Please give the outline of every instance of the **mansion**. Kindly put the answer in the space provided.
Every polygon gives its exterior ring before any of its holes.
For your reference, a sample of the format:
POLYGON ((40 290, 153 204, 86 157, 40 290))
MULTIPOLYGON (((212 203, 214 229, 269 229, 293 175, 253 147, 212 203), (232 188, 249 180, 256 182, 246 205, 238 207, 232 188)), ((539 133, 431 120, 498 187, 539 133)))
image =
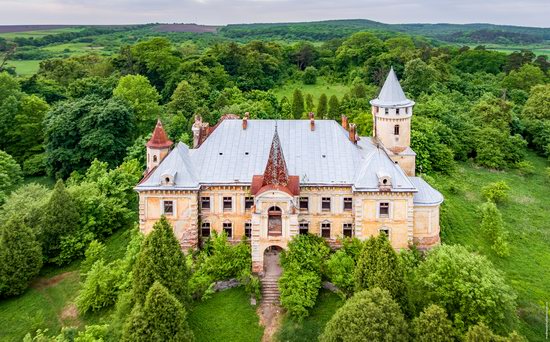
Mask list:
POLYGON ((226 115, 212 128, 197 117, 193 126, 193 149, 181 142, 173 146, 159 121, 147 146, 147 169, 144 177, 135 189, 139 194, 139 217, 141 232, 148 233, 163 214, 171 221, 177 238, 184 249, 198 247, 201 241, 213 232, 226 232, 230 240, 239 241, 246 235, 251 244, 254 272, 262 272, 264 252, 274 246, 284 249, 294 235, 309 233, 319 235, 336 247, 340 237, 355 237, 362 239, 379 234, 387 234, 394 248, 401 249, 415 244, 424 250, 440 243, 439 207, 443 200, 442 195, 419 177, 415 177, 415 153, 410 147, 410 130, 414 101, 407 99, 392 68, 377 98, 371 101, 373 118, 373 137, 359 137, 355 126, 343 115, 341 123, 331 120, 316 120, 311 113, 309 120, 252 120, 247 116, 226 115))

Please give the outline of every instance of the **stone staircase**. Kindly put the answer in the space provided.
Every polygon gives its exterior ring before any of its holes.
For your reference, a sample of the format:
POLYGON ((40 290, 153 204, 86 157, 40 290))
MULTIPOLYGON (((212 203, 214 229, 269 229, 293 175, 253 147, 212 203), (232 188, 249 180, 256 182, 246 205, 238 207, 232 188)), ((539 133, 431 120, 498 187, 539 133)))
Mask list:
POLYGON ((278 280, 281 275, 268 275, 270 274, 264 276, 261 280, 262 286, 262 304, 267 304, 278 305, 280 304, 279 299, 280 295, 278 287, 278 280))

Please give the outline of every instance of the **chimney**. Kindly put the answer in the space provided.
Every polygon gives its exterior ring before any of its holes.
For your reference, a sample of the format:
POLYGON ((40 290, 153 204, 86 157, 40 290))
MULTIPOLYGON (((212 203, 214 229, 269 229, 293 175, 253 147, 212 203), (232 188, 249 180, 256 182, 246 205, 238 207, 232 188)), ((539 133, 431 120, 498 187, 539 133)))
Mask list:
POLYGON ((246 112, 243 118, 242 123, 242 129, 245 130, 247 129, 248 119, 250 114, 248 113, 250 112, 246 112))
POLYGON ((350 124, 349 125, 349 137, 350 141, 356 144, 358 139, 356 131, 356 125, 352 123, 350 124))
POLYGON ((309 112, 310 126, 311 131, 314 131, 315 129, 315 125, 314 114, 313 112, 309 112))
POLYGON ((342 115, 341 118, 342 123, 342 127, 346 130, 348 130, 348 119, 346 115, 342 115))

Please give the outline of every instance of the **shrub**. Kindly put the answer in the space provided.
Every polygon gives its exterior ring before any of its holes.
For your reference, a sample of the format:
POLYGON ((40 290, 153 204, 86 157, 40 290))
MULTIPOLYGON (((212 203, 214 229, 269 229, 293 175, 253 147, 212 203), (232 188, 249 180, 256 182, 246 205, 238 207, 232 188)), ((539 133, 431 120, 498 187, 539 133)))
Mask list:
POLYGON ((305 68, 302 78, 303 82, 303 83, 307 85, 311 85, 316 84, 318 74, 318 70, 313 66, 309 66, 305 68))
POLYGON ((281 305, 287 310, 290 315, 295 317, 300 320, 308 316, 309 312, 308 311, 314 306, 321 284, 321 277, 313 271, 295 268, 286 269, 279 280, 279 285, 281 305))
POLYGON ((21 169, 19 165, 12 156, 5 152, 0 150, 0 204, 4 202, 5 199, 9 194, 12 191, 23 181, 21 169))
POLYGON ((81 277, 85 278, 88 272, 96 262, 104 257, 105 250, 105 246, 100 242, 94 239, 89 245, 85 253, 85 260, 81 262, 80 269, 81 277))
POLYGON ((516 164, 516 167, 521 175, 524 176, 531 176, 535 173, 535 169, 534 165, 530 162, 526 161, 521 161, 516 164))
POLYGON ((392 298, 388 291, 377 288, 363 291, 357 293, 351 298, 340 308, 336 312, 327 324, 322 335, 320 337, 320 342, 353 341, 408 341, 407 323, 398 305, 392 298))
POLYGON ((438 306, 432 304, 425 309, 420 315, 413 320, 412 325, 412 329, 414 337, 414 341, 423 342, 430 342, 434 341, 445 342, 450 342, 455 341, 455 332, 452 326, 452 322, 447 317, 445 310, 438 306))
POLYGON ((240 282, 245 288, 246 292, 253 296, 257 300, 261 300, 261 282, 259 277, 253 274, 249 268, 248 270, 244 271, 240 277, 240 282))
POLYGON ((354 259, 343 250, 339 250, 332 254, 326 265, 327 275, 332 283, 342 291, 341 296, 346 297, 353 293, 354 285, 353 273, 356 265, 354 259))
POLYGON ((505 181, 497 181, 499 182, 494 182, 487 185, 482 188, 481 193, 483 197, 487 200, 494 202, 496 204, 501 204, 509 200, 509 192, 510 188, 505 181))
POLYGON ((310 234, 305 234, 296 236, 289 242, 287 250, 284 250, 281 254, 281 264, 285 269, 295 267, 305 270, 313 271, 314 272, 321 276, 324 262, 328 257, 330 253, 330 249, 325 240, 318 236, 310 234))
POLYGON ((126 276, 122 269, 120 259, 108 265, 102 260, 100 260, 95 263, 87 274, 86 280, 76 300, 77 307, 80 313, 84 314, 89 311, 97 311, 105 307, 113 305, 116 301, 120 284, 124 281, 121 280, 126 276))
POLYGON ((465 335, 463 340, 466 342, 490 342, 494 341, 511 342, 526 342, 527 340, 522 336, 518 334, 514 331, 506 338, 497 335, 493 333, 493 331, 482 322, 477 325, 470 327, 465 335))
POLYGON ((511 289, 506 283, 502 275, 486 257, 468 252, 463 246, 455 245, 443 245, 428 252, 425 261, 416 269, 412 283, 412 298, 418 308, 426 307, 431 304, 436 304, 445 309, 454 325, 459 331, 464 332, 471 326, 483 321, 494 329, 505 330, 516 320, 515 311, 515 295, 511 289))
POLYGON ((0 227, 0 297, 20 295, 27 288, 30 281, 37 275, 42 265, 42 256, 40 246, 30 228, 24 224, 20 218, 12 217, 0 227))
POLYGON ((45 153, 40 153, 42 154, 37 154, 30 157, 26 159, 23 163, 23 174, 26 176, 36 176, 45 175, 47 170, 47 157, 45 153))
POLYGON ((481 206, 481 229, 485 236, 491 243, 491 247, 499 257, 507 256, 510 254, 509 247, 507 240, 507 235, 504 229, 504 224, 501 213, 493 202, 488 201, 481 206))

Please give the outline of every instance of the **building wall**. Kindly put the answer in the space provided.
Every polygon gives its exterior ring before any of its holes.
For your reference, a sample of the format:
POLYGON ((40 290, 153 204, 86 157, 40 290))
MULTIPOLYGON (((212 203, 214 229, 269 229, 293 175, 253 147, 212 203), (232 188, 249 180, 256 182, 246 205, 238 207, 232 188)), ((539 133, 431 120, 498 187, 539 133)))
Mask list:
POLYGON ((417 206, 414 210, 414 241, 420 249, 427 249, 437 245, 440 243, 440 233, 439 212, 440 208, 439 204, 434 206, 417 206))
POLYGON ((411 154, 412 155, 398 154, 393 153, 390 151, 388 151, 388 155, 392 160, 398 164, 405 173, 406 175, 410 177, 414 177, 415 175, 415 169, 416 165, 415 160, 415 155, 411 154))

